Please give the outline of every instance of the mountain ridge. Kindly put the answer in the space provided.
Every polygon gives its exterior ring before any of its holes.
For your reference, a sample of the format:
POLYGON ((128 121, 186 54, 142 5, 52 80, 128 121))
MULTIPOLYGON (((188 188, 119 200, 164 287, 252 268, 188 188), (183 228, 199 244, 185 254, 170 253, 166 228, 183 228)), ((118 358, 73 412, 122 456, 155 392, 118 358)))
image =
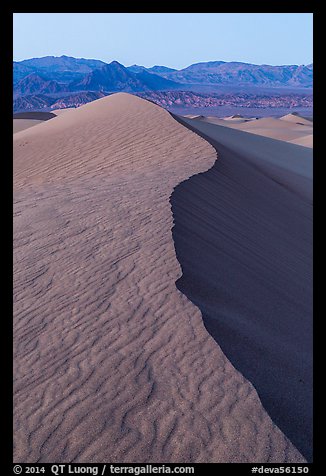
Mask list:
MULTIPOLYGON (((13 62, 14 111, 28 110, 37 105, 41 108, 51 107, 57 98, 63 106, 70 103, 70 106, 79 105, 89 101, 95 96, 104 95, 115 92, 144 93, 150 97, 153 93, 168 91, 189 91, 185 94, 174 94, 173 102, 188 101, 190 94, 204 95, 213 97, 217 94, 229 93, 240 96, 249 92, 253 95, 264 94, 268 88, 272 97, 275 93, 291 95, 297 89, 303 96, 311 93, 313 81, 313 64, 305 65, 287 65, 279 66, 261 65, 239 62, 215 61, 196 63, 179 70, 160 65, 147 68, 141 65, 125 66, 115 60, 109 63, 93 59, 77 58, 64 55, 59 57, 49 56, 13 62), (70 95, 69 102, 64 98, 70 95)), ((203 104, 210 104, 206 99, 202 99, 203 104)), ((196 102, 198 98, 189 98, 196 102)))
POLYGON ((257 64, 233 61, 229 62, 221 61, 198 62, 181 69, 170 68, 156 65, 149 68, 139 65, 125 66, 115 60, 110 63, 106 63, 100 60, 69 57, 64 55, 60 57, 49 56, 24 60, 14 63, 14 75, 18 80, 34 71, 42 72, 47 74, 46 79, 58 79, 61 73, 63 77, 69 73, 80 75, 90 74, 94 71, 111 64, 123 66, 126 70, 132 73, 137 73, 146 71, 176 82, 187 84, 222 84, 257 84, 275 86, 290 86, 297 85, 305 87, 312 87, 313 75, 313 63, 306 65, 279 65, 257 64))

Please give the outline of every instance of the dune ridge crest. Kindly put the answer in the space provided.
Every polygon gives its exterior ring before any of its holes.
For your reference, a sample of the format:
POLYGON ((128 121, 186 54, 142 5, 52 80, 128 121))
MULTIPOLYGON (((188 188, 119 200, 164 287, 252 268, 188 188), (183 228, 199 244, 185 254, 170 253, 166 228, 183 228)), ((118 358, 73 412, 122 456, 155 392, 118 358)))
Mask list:
POLYGON ((266 414, 252 385, 237 372, 204 328, 200 312, 174 285, 182 271, 176 258, 172 234, 173 219, 169 200, 175 186, 190 176, 208 170, 216 160, 215 150, 206 141, 176 122, 164 109, 131 95, 120 93, 98 100, 14 135, 14 462, 302 462, 306 461, 266 414))

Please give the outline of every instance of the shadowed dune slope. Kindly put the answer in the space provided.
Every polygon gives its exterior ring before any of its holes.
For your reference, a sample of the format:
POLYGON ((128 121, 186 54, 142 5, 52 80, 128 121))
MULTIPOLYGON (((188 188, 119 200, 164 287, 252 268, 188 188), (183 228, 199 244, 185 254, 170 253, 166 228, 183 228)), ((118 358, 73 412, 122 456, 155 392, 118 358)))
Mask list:
POLYGON ((313 151, 290 143, 256 135, 215 124, 206 123, 198 120, 189 120, 179 117, 180 121, 191 127, 195 127, 197 132, 206 135, 208 140, 212 138, 216 139, 218 143, 229 148, 236 154, 240 154, 255 167, 259 167, 261 171, 269 175, 273 180, 282 184, 286 187, 308 200, 312 201, 313 151))
POLYGON ((312 177, 312 157, 309 149, 194 120, 179 119, 211 142, 217 148, 219 159, 209 171, 195 176, 177 186, 171 199, 175 223, 173 234, 177 255, 183 274, 177 283, 178 288, 201 310, 205 326, 235 367, 255 386, 263 405, 273 420, 308 460, 312 459, 312 201, 310 184, 312 177))
POLYGON ((13 115, 13 119, 25 119, 34 120, 45 121, 53 118, 57 115, 53 112, 44 112, 38 111, 36 112, 28 112, 14 113, 13 115))
POLYGON ((169 200, 174 187, 193 174, 210 169, 216 158, 215 150, 204 140, 178 123, 164 109, 131 95, 119 93, 93 102, 14 135, 14 462, 239 462, 304 462, 304 458, 271 420, 263 408, 254 388, 230 363, 204 327, 199 309, 176 289, 175 282, 182 275, 175 253, 171 230, 173 222, 169 200))

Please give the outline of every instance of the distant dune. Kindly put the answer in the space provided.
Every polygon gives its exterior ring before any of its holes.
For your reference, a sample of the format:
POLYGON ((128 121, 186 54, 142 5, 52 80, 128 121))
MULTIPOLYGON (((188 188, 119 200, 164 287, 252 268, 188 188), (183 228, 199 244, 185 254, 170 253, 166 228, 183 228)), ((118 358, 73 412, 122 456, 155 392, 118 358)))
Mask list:
POLYGON ((294 114, 289 114, 280 118, 268 117, 247 119, 243 118, 239 115, 223 118, 199 116, 183 116, 192 119, 201 118, 202 122, 205 122, 229 127, 259 135, 279 140, 295 143, 299 145, 304 145, 311 148, 313 145, 311 138, 313 133, 313 122, 310 120, 294 114))
POLYGON ((297 124, 303 124, 308 126, 312 126, 312 120, 307 118, 305 118, 297 114, 291 113, 281 117, 280 119, 285 121, 297 124))
POLYGON ((239 125, 239 130, 242 130, 267 137, 269 137, 280 140, 289 141, 302 137, 306 135, 311 135, 313 130, 311 122, 309 126, 299 122, 299 118, 297 123, 288 122, 281 119, 269 118, 263 118, 254 121, 250 121, 243 124, 239 125))
POLYGON ((242 122, 246 120, 243 116, 239 114, 234 114, 236 115, 229 116, 222 118, 225 120, 236 122, 242 122))
POLYGON ((21 131, 34 126, 43 122, 42 120, 24 119, 13 119, 13 132, 14 134, 21 131))
POLYGON ((294 139, 289 142, 306 147, 313 148, 313 134, 305 136, 297 138, 299 139, 294 139))
MULTIPOLYGON (((177 289, 175 282, 183 275, 176 257, 172 233, 173 221, 170 198, 175 187, 181 182, 212 167, 216 159, 216 151, 208 142, 174 120, 168 112, 149 102, 128 94, 120 93, 103 98, 20 132, 14 136, 14 462, 117 462, 121 463, 180 462, 305 462, 304 458, 266 413, 254 387, 232 365, 204 326, 200 310, 177 289)), ((221 214, 228 214, 231 204, 226 204, 224 196, 215 198, 222 203, 221 214)), ((209 217, 209 199, 202 220, 209 217)), ((298 306, 308 292, 303 288, 298 306)), ((306 191, 307 184, 299 181, 297 185, 306 191)), ((229 183, 231 192, 240 183, 229 183)), ((244 244, 240 228, 239 242, 244 244)), ((256 297, 248 293, 248 302, 256 297)))
POLYGON ((24 113, 17 113, 13 114, 13 132, 14 134, 20 131, 36 125, 40 123, 50 119, 57 116, 50 112, 26 112, 24 113))

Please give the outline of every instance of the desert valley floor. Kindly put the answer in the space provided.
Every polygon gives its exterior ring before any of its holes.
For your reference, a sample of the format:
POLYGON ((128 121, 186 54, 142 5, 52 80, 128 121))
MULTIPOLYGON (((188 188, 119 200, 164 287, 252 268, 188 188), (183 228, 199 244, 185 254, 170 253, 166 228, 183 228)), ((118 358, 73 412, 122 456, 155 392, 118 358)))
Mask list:
POLYGON ((311 462, 312 456, 312 121, 292 115, 260 121, 173 116, 157 105, 128 93, 116 93, 72 110, 57 111, 52 119, 14 119, 14 462, 150 462, 157 463, 234 462, 311 462))

